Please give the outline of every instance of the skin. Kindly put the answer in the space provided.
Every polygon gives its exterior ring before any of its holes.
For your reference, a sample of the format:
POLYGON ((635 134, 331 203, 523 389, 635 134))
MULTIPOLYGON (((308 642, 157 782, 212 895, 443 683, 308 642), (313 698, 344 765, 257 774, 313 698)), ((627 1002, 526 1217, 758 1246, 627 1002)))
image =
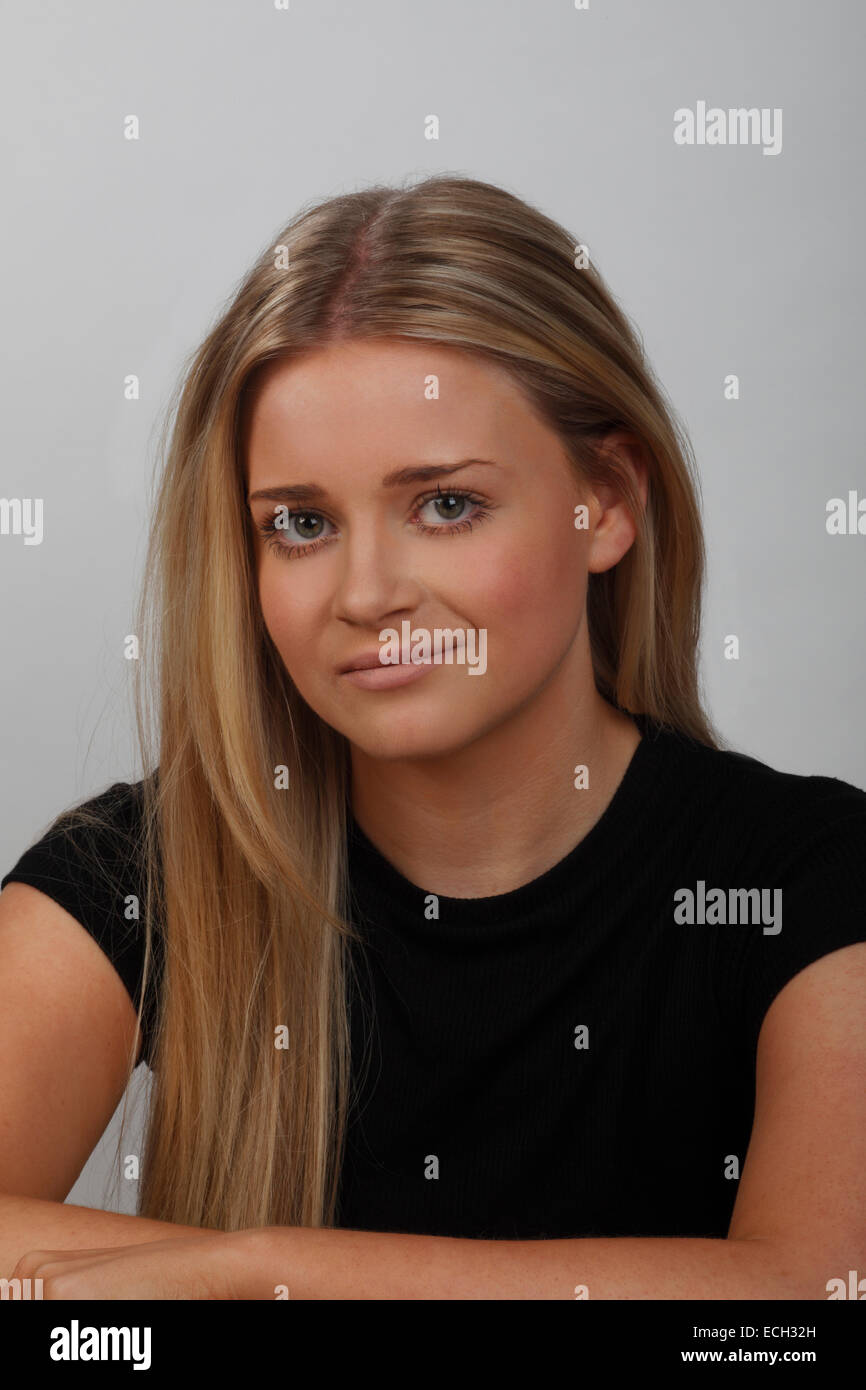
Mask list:
MULTIPOLYGON (((287 671, 309 706, 351 742, 352 810, 365 833, 410 881, 448 896, 473 897, 506 892, 545 872, 582 839, 607 806, 640 740, 636 725, 599 696, 593 680, 586 620, 587 575, 615 566, 634 541, 635 528, 625 505, 613 489, 582 489, 557 435, 539 419, 508 373, 449 346, 384 340, 343 342, 265 369, 252 399, 244 439, 248 489, 262 616, 287 671), (487 670, 471 677, 466 664, 435 664, 420 681, 389 690, 360 689, 338 673, 339 665, 380 644, 379 633, 405 620, 416 628, 487 629, 487 670), (328 497, 287 501, 294 517, 271 544, 260 532, 280 503, 257 492, 314 482, 328 497), (488 459, 433 478, 385 488, 383 478, 394 470, 470 459, 488 459), (449 487, 468 490, 490 515, 480 519, 475 501, 447 502, 449 487), (588 764, 590 787, 576 794, 572 772, 577 763, 588 764), (589 527, 575 529, 573 508, 582 501, 589 507, 589 527), (428 400, 424 387, 431 373, 439 379, 439 399, 428 400), (434 501, 437 483, 446 501, 434 501)), ((631 466, 645 498, 647 477, 635 441, 618 431, 604 442, 631 466)))
MULTIPOLYGON (((510 890, 555 862, 597 820, 635 749, 638 731, 595 694, 586 639, 586 576, 614 565, 634 539, 629 517, 612 493, 580 495, 557 444, 505 377, 448 348, 382 343, 342 346, 268 373, 252 418, 250 490, 315 479, 329 490, 330 543, 299 561, 281 558, 257 542, 259 592, 268 629, 304 699, 351 741, 354 809, 363 829, 409 879, 447 894, 474 896, 510 890), (334 670, 405 616, 416 626, 486 626, 489 672, 470 678, 465 668, 442 666, 408 687, 373 693, 340 681, 334 670), (451 477, 487 500, 492 516, 474 529, 430 538, 411 524, 426 484, 384 491, 380 479, 392 467, 470 455, 497 459, 497 470, 475 466, 451 477), (574 796, 570 771, 577 760, 591 765, 591 789, 574 796), (442 398, 425 402, 420 384, 431 371, 440 377, 442 398), (591 507, 588 531, 573 529, 573 505, 583 499, 591 507)), ((831 952, 791 978, 770 1007, 758 1041, 754 1126, 727 1239, 583 1238, 524 1241, 478 1240, 306 1227, 271 1227, 235 1232, 202 1231, 25 1196, 0 1194, 0 1263, 17 1278, 43 1278, 45 1299, 274 1299, 450 1299, 827 1299, 829 1279, 866 1269, 866 944, 831 952)), ((6 987, 0 1018, 10 1039, 37 1038, 9 1069, 0 1106, 10 1132, 36 1143, 29 1171, 45 1163, 45 1111, 29 1112, 43 1076, 71 1055, 70 1085, 88 1076, 93 1097, 80 1096, 75 1111, 99 1115, 98 1133, 117 1102, 122 1077, 100 1092, 97 1067, 80 1065, 82 1047, 122 1057, 136 1019, 122 982, 94 943, 59 907, 26 885, 12 883, 0 894, 0 984, 6 987), (81 1049, 68 1045, 85 987, 90 991, 81 1049), (122 1037, 114 1014, 122 1008, 127 1020, 122 1037)), ((607 442, 638 467, 631 440, 612 435, 607 442)), ((63 1138, 48 1146, 62 1190, 63 1138)), ((58 1135, 70 1131, 65 1106, 57 1111, 58 1135)), ((259 520, 269 504, 251 504, 259 520)))

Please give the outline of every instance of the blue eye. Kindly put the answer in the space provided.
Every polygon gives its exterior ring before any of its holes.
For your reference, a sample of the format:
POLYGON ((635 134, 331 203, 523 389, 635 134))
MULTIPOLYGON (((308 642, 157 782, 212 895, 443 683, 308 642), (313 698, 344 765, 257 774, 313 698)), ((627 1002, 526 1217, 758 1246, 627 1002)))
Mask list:
MULTIPOLYGON (((491 510, 482 500, 467 490, 453 489, 443 492, 438 487, 436 492, 418 499, 414 505, 412 523, 418 531, 428 535, 439 534, 453 534, 459 531, 471 530, 474 525, 490 516, 491 510), (440 524, 430 524, 414 519, 418 511, 431 503, 447 504, 459 501, 461 505, 456 517, 440 517, 440 524), (462 514, 467 503, 474 509, 470 517, 462 514)), ((305 534, 304 528, 332 524, 320 512, 309 509, 298 509, 288 513, 285 524, 276 525, 276 512, 257 525, 257 529, 276 553, 288 559, 300 558, 313 553, 335 537, 331 535, 305 534), (292 530, 302 539, 300 544, 287 544, 282 538, 292 530)))
POLYGON ((448 534, 461 530, 471 529, 475 522, 485 519, 490 513, 481 500, 468 491, 456 489, 443 492, 439 491, 424 499, 420 499, 418 506, 422 507, 432 503, 447 503, 455 501, 461 502, 461 508, 456 517, 443 517, 443 525, 431 525, 420 522, 415 523, 420 531, 427 533, 444 531, 448 534), (476 509, 471 517, 463 516, 464 504, 468 502, 476 509))
POLYGON ((276 523, 276 512, 258 525, 258 530, 275 552, 286 558, 292 558, 315 551, 331 537, 305 534, 303 528, 312 521, 313 526, 330 525, 321 513, 306 509, 289 512, 285 523, 279 526, 276 523), (294 527, 295 533, 301 537, 302 544, 288 544, 280 538, 289 534, 294 527))

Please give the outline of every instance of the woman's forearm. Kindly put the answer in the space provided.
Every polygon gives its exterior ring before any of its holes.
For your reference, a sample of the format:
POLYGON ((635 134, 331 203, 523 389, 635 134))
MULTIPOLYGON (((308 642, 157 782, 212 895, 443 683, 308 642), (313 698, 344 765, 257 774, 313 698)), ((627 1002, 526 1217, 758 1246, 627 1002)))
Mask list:
POLYGON ((62 1221, 56 1204, 26 1198, 0 1198, 0 1244, 14 1251, 23 1240, 31 1253, 21 1256, 6 1277, 41 1278, 44 1298, 107 1299, 484 1300, 728 1300, 827 1299, 827 1281, 860 1264, 850 1238, 809 1240, 801 1232, 795 1244, 773 1238, 576 1238, 500 1241, 306 1227, 266 1227, 223 1233, 66 1206, 62 1221), (34 1249, 35 1232, 45 1236, 34 1249))
POLYGON ((518 1241, 479 1240, 330 1229, 270 1227, 244 1233, 248 1240, 248 1298, 274 1298, 276 1288, 284 1287, 288 1298, 327 1300, 556 1299, 682 1300, 695 1299, 826 1299, 825 1281, 836 1272, 832 1257, 808 1251, 805 1244, 789 1247, 768 1239, 630 1238, 589 1238, 518 1241))
POLYGON ((37 1198, 10 1194, 0 1194, 0 1278, 9 1278, 18 1260, 24 1253, 38 1249, 54 1250, 106 1248, 167 1239, 173 1236, 219 1234, 209 1230, 37 1198))

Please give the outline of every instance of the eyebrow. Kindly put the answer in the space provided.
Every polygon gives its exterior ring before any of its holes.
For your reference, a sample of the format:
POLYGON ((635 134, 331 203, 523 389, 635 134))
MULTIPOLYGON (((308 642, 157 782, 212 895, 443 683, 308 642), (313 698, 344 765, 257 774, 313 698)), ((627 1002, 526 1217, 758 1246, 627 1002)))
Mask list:
MULTIPOLYGON (((394 488, 414 483, 430 481, 435 478, 448 475, 468 466, 476 464, 494 467, 498 466, 493 460, 470 458, 452 464, 435 464, 397 469, 385 475, 381 484, 383 488, 394 488)), ((312 499, 326 501, 329 495, 326 489, 315 483, 284 485, 260 490, 248 495, 247 501, 264 500, 278 502, 287 502, 312 499)))

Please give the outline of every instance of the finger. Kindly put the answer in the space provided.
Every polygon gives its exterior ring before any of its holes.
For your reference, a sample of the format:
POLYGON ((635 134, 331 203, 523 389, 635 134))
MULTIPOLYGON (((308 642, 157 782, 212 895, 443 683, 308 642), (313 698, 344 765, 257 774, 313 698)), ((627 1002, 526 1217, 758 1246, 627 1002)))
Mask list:
POLYGON ((27 1252, 20 1258, 13 1271, 12 1277, 27 1277, 49 1265, 80 1261, 89 1262, 115 1255, 121 1247, 109 1248, 101 1247, 90 1249, 36 1250, 27 1252))

